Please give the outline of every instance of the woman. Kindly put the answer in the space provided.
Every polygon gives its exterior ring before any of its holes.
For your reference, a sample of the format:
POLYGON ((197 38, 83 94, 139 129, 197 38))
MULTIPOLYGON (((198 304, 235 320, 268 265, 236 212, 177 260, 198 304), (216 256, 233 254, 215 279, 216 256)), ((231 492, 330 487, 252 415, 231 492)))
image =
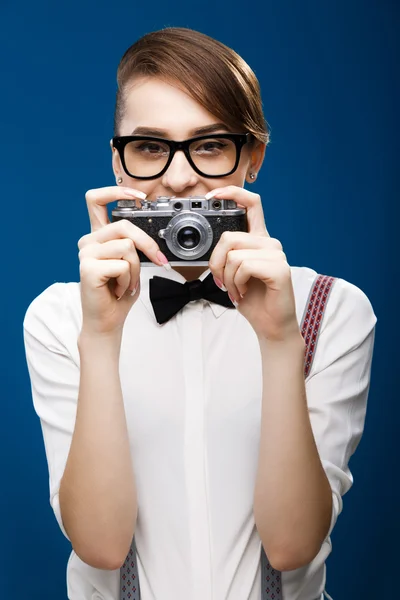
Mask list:
POLYGON ((30 304, 24 320, 25 343, 35 409, 41 420, 50 475, 50 501, 59 525, 73 547, 68 566, 68 598, 81 600, 129 598, 148 600, 258 600, 265 598, 292 600, 319 600, 325 594, 325 561, 331 550, 330 535, 342 507, 342 496, 353 485, 348 463, 362 436, 368 392, 376 318, 366 294, 347 281, 331 278, 314 324, 318 345, 304 373, 306 347, 303 324, 319 274, 307 267, 289 267, 280 242, 267 231, 260 197, 242 186, 253 183, 262 165, 269 136, 263 114, 258 82, 252 70, 234 51, 198 32, 177 27, 146 35, 127 50, 119 66, 114 139, 110 142, 116 186, 89 190, 86 196, 92 231, 79 240, 80 283, 54 283, 30 304), (127 219, 109 223, 106 206, 117 199, 154 200, 159 196, 229 198, 247 210, 248 231, 223 232, 206 267, 168 262, 157 241, 127 219), (221 302, 190 294, 181 309, 160 318, 160 302, 150 295, 164 278, 194 288, 207 279, 208 289, 219 287, 221 302), (150 264, 143 269, 137 254, 142 251, 150 264), (186 153, 172 144, 189 139, 186 153))

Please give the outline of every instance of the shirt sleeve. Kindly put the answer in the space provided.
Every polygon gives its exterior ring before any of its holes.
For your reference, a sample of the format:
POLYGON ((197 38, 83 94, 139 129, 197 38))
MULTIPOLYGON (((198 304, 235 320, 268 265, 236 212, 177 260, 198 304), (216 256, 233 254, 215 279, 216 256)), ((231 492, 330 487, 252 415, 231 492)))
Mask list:
POLYGON ((366 295, 356 286, 342 279, 336 279, 328 300, 315 353, 314 362, 306 383, 306 390, 310 421, 321 461, 332 490, 332 514, 328 537, 331 533, 343 506, 342 496, 352 487, 353 479, 349 466, 349 461, 361 439, 365 423, 375 332, 376 317, 370 302, 366 295))
POLYGON ((59 489, 68 456, 75 424, 79 383, 79 365, 72 357, 66 346, 67 330, 70 337, 73 320, 67 318, 67 284, 55 283, 33 300, 26 312, 23 325, 23 332, 27 364, 30 377, 34 409, 40 419, 49 473, 50 503, 58 523, 65 537, 70 541, 62 521, 59 500, 59 489))

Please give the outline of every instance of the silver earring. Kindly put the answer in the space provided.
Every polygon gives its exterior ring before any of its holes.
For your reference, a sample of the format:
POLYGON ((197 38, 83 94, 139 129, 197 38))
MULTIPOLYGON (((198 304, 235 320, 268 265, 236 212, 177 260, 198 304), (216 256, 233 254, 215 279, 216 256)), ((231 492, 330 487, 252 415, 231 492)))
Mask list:
POLYGON ((121 184, 123 180, 122 177, 118 177, 117 180, 118 184, 121 184))
POLYGON ((252 180, 256 179, 257 175, 256 173, 251 172, 249 175, 250 179, 252 180))

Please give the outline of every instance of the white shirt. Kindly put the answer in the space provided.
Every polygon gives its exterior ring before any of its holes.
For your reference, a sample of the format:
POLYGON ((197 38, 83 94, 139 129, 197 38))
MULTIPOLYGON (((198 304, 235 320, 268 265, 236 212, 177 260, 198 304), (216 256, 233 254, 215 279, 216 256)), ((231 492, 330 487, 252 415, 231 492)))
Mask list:
MULTIPOLYGON (((141 600, 261 600, 260 539, 255 526, 252 507, 258 456, 262 395, 262 367, 258 340, 249 322, 238 311, 203 300, 193 301, 164 325, 158 325, 148 296, 148 280, 153 274, 186 282, 175 270, 168 272, 161 267, 151 266, 141 268, 141 294, 129 313, 124 326, 120 358, 120 375, 136 479, 138 502, 138 517, 135 536, 141 600)), ((321 598, 325 587, 325 561, 331 551, 330 534, 342 509, 342 497, 354 483, 348 463, 361 438, 365 419, 376 318, 369 300, 359 288, 342 279, 336 279, 328 301, 313 364, 306 381, 309 415, 320 458, 332 488, 333 506, 330 530, 316 558, 306 567, 282 573, 283 600, 313 600, 321 598)), ((65 537, 59 503, 59 489, 73 434, 78 399, 80 358, 77 345, 82 319, 79 282, 53 284, 31 302, 24 319, 24 338, 35 410, 41 422, 49 471, 50 503, 65 537)), ((72 550, 67 567, 68 598, 72 600, 117 600, 119 596, 119 570, 98 570, 84 563, 72 550)), ((299 326, 316 272, 306 267, 291 267, 299 326)))

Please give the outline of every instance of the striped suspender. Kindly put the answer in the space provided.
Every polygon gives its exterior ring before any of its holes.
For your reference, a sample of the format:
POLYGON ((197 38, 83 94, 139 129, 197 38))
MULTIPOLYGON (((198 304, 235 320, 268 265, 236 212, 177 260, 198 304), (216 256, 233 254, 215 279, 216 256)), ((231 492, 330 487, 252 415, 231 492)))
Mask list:
MULTIPOLYGON (((305 350, 304 377, 307 377, 310 371, 314 357, 325 308, 335 278, 327 276, 319 275, 316 278, 310 292, 301 323, 300 329, 305 341, 305 350)), ((281 572, 272 568, 265 553, 263 546, 261 552, 261 575, 262 579, 261 600, 283 600, 281 578, 281 572)))
POLYGON ((305 340, 306 345, 305 360, 305 378, 309 375, 315 352, 320 329, 322 323, 324 312, 335 278, 329 276, 319 275, 316 279, 309 295, 308 303, 303 316, 301 327, 301 332, 305 340))
MULTIPOLYGON (((316 347, 325 309, 335 278, 318 274, 315 280, 310 292, 300 327, 301 332, 305 340, 305 356, 304 373, 305 379, 310 372, 315 353, 316 347)), ((137 565, 135 540, 133 539, 129 553, 120 571, 120 600, 140 600, 140 589, 137 565)), ((281 572, 272 568, 262 547, 261 552, 261 575, 262 579, 261 594, 261 600, 282 600, 281 572)))

